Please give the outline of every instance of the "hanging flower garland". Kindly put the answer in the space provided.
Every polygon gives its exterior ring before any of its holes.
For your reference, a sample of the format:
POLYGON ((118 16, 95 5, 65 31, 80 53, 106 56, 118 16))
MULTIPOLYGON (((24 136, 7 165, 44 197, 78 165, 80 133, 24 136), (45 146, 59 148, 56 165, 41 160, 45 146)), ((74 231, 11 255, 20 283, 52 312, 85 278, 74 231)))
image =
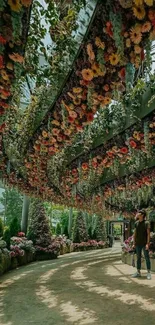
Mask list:
POLYGON ((41 160, 48 161, 51 156, 56 154, 65 146, 71 145, 73 136, 78 132, 83 132, 83 129, 92 122, 96 113, 99 109, 103 109, 110 104, 112 99, 125 92, 126 88, 126 84, 132 83, 135 71, 140 68, 145 59, 144 51, 145 47, 145 42, 150 38, 152 41, 154 30, 154 18, 155 9, 154 4, 143 3, 143 17, 136 11, 137 5, 132 1, 130 6, 124 9, 122 2, 116 0, 111 3, 111 9, 109 15, 109 7, 102 5, 99 6, 95 19, 93 23, 93 27, 77 61, 72 75, 63 92, 52 111, 48 114, 44 122, 35 135, 30 145, 25 162, 28 178, 33 184, 33 176, 37 166, 42 174, 47 172, 40 165, 41 160), (33 159, 31 159, 31 155, 33 150, 33 159), (98 26, 103 26, 99 31, 98 26), (120 43, 121 50, 118 48, 120 43))

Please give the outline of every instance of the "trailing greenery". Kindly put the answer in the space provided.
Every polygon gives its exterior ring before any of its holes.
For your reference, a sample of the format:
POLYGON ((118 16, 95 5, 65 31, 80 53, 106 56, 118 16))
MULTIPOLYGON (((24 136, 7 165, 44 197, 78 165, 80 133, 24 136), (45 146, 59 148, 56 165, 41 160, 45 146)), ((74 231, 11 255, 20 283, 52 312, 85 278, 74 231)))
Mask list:
POLYGON ((0 196, 0 201, 3 205, 5 210, 5 225, 7 225, 9 226, 11 222, 16 216, 20 224, 22 216, 22 212, 23 196, 15 189, 6 189, 2 194, 1 198, 0 196))

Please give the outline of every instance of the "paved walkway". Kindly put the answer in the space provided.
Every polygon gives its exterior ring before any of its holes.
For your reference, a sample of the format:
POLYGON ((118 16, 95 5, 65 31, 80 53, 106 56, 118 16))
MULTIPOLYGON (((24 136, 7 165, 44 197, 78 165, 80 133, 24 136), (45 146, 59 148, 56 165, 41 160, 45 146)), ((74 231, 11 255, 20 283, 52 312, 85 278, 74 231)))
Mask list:
POLYGON ((122 264, 120 260, 120 247, 116 245, 113 249, 109 249, 77 253, 68 254, 51 261, 34 263, 8 273, 0 278, 0 325, 27 325, 31 324, 42 325, 88 325, 154 325, 155 323, 155 274, 151 281, 146 280, 146 276, 141 279, 131 279, 130 275, 134 270, 132 267, 122 264))

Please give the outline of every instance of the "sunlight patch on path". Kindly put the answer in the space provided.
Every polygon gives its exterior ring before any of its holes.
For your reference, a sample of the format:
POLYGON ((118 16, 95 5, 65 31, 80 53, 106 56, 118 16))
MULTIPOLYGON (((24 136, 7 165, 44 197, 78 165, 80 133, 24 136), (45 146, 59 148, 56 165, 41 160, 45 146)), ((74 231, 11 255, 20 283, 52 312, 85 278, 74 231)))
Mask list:
POLYGON ((77 267, 71 274, 70 278, 74 280, 84 280, 88 278, 89 277, 87 277, 83 274, 86 270, 87 272, 88 267, 77 267))
POLYGON ((58 302, 58 300, 56 296, 52 290, 48 290, 46 287, 46 286, 41 285, 37 291, 36 289, 36 295, 40 298, 42 302, 46 304, 48 307, 49 308, 53 308, 57 306, 58 302))
MULTIPOLYGON (((137 278, 139 279, 133 278, 131 278, 131 276, 134 272, 134 271, 133 267, 126 264, 123 264, 121 261, 118 265, 118 263, 114 263, 113 265, 109 265, 106 267, 106 274, 112 276, 117 276, 120 278, 118 279, 126 282, 129 283, 135 282, 136 284, 143 285, 147 286, 151 288, 155 287, 155 274, 152 274, 152 278, 151 280, 147 280, 146 275, 147 274, 145 270, 142 270, 142 278, 137 278)), ((105 271, 105 268, 103 268, 104 269, 105 271)))
POLYGON ((113 290, 110 288, 103 286, 96 286, 96 283, 92 281, 85 281, 84 283, 82 282, 78 282, 75 284, 82 288, 86 288, 87 291, 92 293, 96 293, 102 296, 106 296, 110 298, 114 298, 114 300, 118 300, 125 304, 130 305, 136 305, 143 310, 151 311, 155 311, 155 303, 153 299, 146 299, 139 295, 130 293, 128 292, 126 293, 120 290, 113 290))
POLYGON ((90 310, 86 308, 82 310, 81 310, 76 306, 71 303, 73 302, 69 302, 61 304, 60 309, 62 313, 63 314, 67 316, 67 321, 72 323, 73 324, 83 325, 90 324, 96 324, 97 319, 95 315, 95 312, 91 311, 90 310))

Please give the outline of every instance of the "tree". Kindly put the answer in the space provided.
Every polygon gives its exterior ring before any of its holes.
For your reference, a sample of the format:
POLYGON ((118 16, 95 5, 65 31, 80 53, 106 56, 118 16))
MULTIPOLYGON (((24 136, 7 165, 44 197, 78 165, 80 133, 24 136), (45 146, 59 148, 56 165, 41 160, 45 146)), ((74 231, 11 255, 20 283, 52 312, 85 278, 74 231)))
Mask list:
POLYGON ((0 202, 2 203, 5 208, 5 224, 9 226, 12 220, 13 220, 16 216, 20 224, 22 216, 22 208, 23 200, 22 196, 17 190, 13 189, 7 189, 2 193, 2 197, 0 198, 0 202))
POLYGON ((19 221, 17 217, 13 218, 13 219, 10 224, 10 235, 11 237, 16 236, 18 235, 18 231, 19 233, 21 229, 19 221))
POLYGON ((0 217, 0 237, 3 237, 4 226, 3 225, 2 219, 0 217))
POLYGON ((97 215, 96 222, 96 226, 94 232, 94 237, 93 235, 94 239, 96 239, 98 241, 105 241, 107 236, 106 235, 106 224, 103 218, 104 217, 98 216, 97 215))
POLYGON ((28 234, 28 238, 31 239, 34 243, 34 244, 42 247, 46 247, 51 244, 51 238, 50 227, 49 222, 46 216, 43 202, 37 199, 33 199, 30 204, 29 214, 30 220, 30 224, 28 234))
POLYGON ((88 241, 88 236, 87 231, 86 224, 84 216, 82 212, 79 212, 77 215, 77 217, 75 219, 73 233, 73 242, 78 243, 83 242, 84 240, 84 242, 88 241))
POLYGON ((61 226, 59 222, 56 227, 56 234, 57 236, 61 235, 61 226))

